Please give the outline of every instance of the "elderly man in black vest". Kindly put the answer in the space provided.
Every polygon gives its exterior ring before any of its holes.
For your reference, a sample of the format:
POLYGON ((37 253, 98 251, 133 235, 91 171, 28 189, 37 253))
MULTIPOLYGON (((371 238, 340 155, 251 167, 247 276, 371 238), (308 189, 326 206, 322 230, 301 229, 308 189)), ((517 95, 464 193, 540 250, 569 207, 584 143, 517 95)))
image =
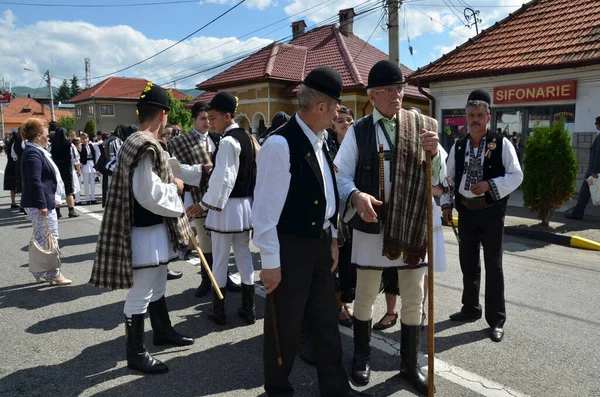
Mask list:
POLYGON ((506 318, 502 261, 502 251, 505 213, 509 194, 519 186, 523 179, 523 175, 515 149, 509 140, 486 128, 491 119, 490 98, 488 93, 482 90, 475 90, 467 97, 466 114, 469 133, 454 144, 447 159, 447 173, 455 194, 454 204, 448 194, 443 196, 441 201, 445 222, 452 222, 452 209, 454 205, 459 213, 459 257, 463 278, 462 310, 450 316, 451 321, 475 321, 482 317, 482 308, 479 301, 481 269, 480 260, 480 247, 483 246, 486 276, 485 291, 485 317, 490 327, 490 338, 497 343, 504 338, 504 325, 506 318))
POLYGON ((337 180, 341 197, 347 204, 344 218, 350 220, 353 231, 352 263, 357 266, 356 297, 354 311, 354 355, 352 367, 352 378, 357 384, 366 385, 370 379, 370 343, 372 320, 372 308, 378 293, 383 269, 397 269, 401 301, 401 376, 409 380, 418 391, 427 394, 428 382, 417 363, 420 339, 427 241, 427 200, 432 200, 431 196, 427 197, 425 166, 426 150, 432 153, 433 180, 438 180, 442 162, 437 154, 438 147, 437 122, 431 118, 401 108, 404 83, 402 73, 397 63, 385 59, 375 64, 369 73, 367 92, 374 109, 372 114, 357 121, 348 131, 335 159, 335 164, 338 168, 337 180))
POLYGON ((259 153, 257 180, 252 216, 254 225, 254 243, 261 251, 262 269, 260 277, 275 308, 273 313, 271 304, 266 306, 264 329, 264 353, 265 389, 269 397, 294 395, 294 390, 288 380, 298 348, 301 324, 305 318, 313 344, 321 396, 338 396, 343 397, 364 395, 351 390, 346 373, 342 365, 342 348, 338 323, 337 306, 332 271, 337 267, 338 255, 336 226, 338 197, 332 160, 324 140, 325 129, 330 127, 339 107, 340 97, 343 86, 341 76, 333 68, 321 67, 310 72, 299 87, 297 95, 300 109, 288 122, 274 132, 265 142, 259 153), (273 317, 276 316, 282 361, 279 366, 273 317))

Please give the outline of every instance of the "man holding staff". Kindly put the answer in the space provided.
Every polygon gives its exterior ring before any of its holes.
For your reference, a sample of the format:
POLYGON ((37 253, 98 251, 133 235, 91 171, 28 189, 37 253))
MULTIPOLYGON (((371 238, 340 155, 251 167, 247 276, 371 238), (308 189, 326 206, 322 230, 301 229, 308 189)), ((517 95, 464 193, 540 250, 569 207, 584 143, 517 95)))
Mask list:
POLYGON ((310 72, 299 87, 297 95, 300 109, 287 123, 272 133, 259 152, 257 165, 258 169, 252 217, 254 225, 254 243, 261 251, 262 269, 260 276, 271 304, 266 306, 264 329, 264 363, 265 389, 268 396, 292 396, 294 391, 288 379, 298 348, 301 324, 306 320, 314 348, 319 387, 322 396, 350 397, 364 395, 351 390, 346 373, 342 365, 342 348, 338 323, 338 313, 332 271, 336 268, 338 259, 337 235, 335 229, 338 198, 333 164, 324 141, 324 133, 337 115, 343 84, 338 72, 328 67, 320 67, 310 72))
POLYGON ((370 342, 372 323, 372 308, 379 290, 382 270, 386 268, 398 269, 401 304, 401 373, 420 393, 428 393, 428 380, 418 367, 417 356, 419 349, 427 244, 427 200, 433 200, 427 193, 425 169, 426 150, 433 156, 432 166, 433 180, 438 180, 441 163, 437 154, 438 146, 437 123, 434 119, 401 109, 404 81, 398 64, 386 59, 375 64, 369 73, 367 90, 369 98, 374 107, 373 113, 356 122, 348 131, 335 159, 338 170, 337 179, 341 197, 347 204, 345 219, 349 219, 353 230, 352 263, 357 266, 357 281, 354 311, 354 355, 351 375, 356 384, 365 385, 370 381, 370 342))

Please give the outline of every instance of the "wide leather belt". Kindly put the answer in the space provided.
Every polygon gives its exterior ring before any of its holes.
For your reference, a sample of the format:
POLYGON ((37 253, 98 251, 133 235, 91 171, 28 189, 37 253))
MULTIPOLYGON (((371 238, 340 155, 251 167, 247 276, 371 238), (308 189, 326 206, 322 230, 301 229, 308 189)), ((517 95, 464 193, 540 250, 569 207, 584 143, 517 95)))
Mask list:
POLYGON ((469 198, 460 198, 460 203, 464 205, 467 209, 472 210, 481 210, 489 208, 494 206, 498 203, 496 202, 491 204, 487 202, 485 197, 469 198))

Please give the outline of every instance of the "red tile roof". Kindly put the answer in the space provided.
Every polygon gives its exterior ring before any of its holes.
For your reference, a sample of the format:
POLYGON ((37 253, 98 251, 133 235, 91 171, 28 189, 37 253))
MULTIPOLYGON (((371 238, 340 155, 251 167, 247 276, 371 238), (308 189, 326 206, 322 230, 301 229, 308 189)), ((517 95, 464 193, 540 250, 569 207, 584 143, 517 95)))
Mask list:
MULTIPOLYGON (((32 117, 43 119, 50 121, 52 112, 34 99, 26 98, 14 98, 8 105, 4 107, 4 122, 7 124, 20 124, 32 117)), ((63 116, 73 116, 73 112, 66 110, 61 110, 55 109, 55 120, 57 120, 63 116)))
MULTIPOLYGON (((110 77, 74 96, 68 101, 72 103, 92 99, 111 99, 134 100, 138 100, 141 94, 149 81, 145 79, 120 77, 110 77)), ((177 100, 188 100, 189 96, 176 89, 168 89, 177 100)))
POLYGON ((433 81, 459 79, 477 76, 496 75, 532 71, 566 68, 600 63, 600 0, 535 0, 523 5, 520 9, 429 65, 416 71, 409 79, 413 82, 420 80, 426 84, 433 81))
POLYGON ((206 104, 210 103, 210 102, 216 94, 216 92, 205 92, 200 95, 194 98, 185 105, 186 108, 191 109, 195 103, 199 102, 201 101, 206 103, 206 104))
MULTIPOLYGON (((276 42, 262 49, 221 73, 197 85, 198 90, 216 90, 246 83, 270 80, 277 80, 295 83, 303 80, 306 74, 316 67, 325 66, 330 66, 338 70, 342 76, 344 84, 344 89, 363 89, 367 86, 368 74, 372 66, 377 62, 384 59, 388 59, 388 55, 353 34, 343 35, 337 25, 328 25, 323 27, 314 29, 285 44, 276 42)), ((427 99, 414 86, 406 86, 405 95, 412 98, 427 99)), ((413 71, 401 64, 402 71, 407 76, 413 71)))

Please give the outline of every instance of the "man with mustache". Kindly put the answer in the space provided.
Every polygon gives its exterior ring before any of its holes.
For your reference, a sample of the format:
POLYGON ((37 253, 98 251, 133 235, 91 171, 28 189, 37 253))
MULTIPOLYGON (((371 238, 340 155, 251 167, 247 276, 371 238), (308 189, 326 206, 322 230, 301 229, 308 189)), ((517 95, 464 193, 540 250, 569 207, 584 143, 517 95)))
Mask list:
POLYGON ((504 220, 509 194, 519 186, 523 179, 523 175, 515 149, 509 140, 487 129, 487 124, 491 121, 490 97, 488 93, 482 90, 475 90, 467 97, 466 114, 469 133, 452 147, 447 162, 447 174, 455 193, 454 204, 448 194, 443 195, 441 201, 445 222, 452 222, 452 207, 456 207, 459 214, 459 259, 463 276, 462 310, 450 316, 450 321, 476 321, 482 317, 482 308, 479 301, 481 266, 480 261, 480 246, 483 245, 486 275, 485 292, 485 317, 490 327, 490 338, 495 342, 500 342, 504 336, 504 324, 506 319, 504 293, 504 283, 502 267, 502 246, 504 227, 504 220))
POLYGON ((357 266, 356 292, 354 308, 354 354, 351 376, 358 385, 367 385, 370 379, 370 339, 372 323, 372 307, 379 291, 382 269, 397 269, 402 304, 401 321, 401 361, 400 372, 420 393, 428 394, 428 380, 417 365, 417 356, 419 352, 427 238, 427 200, 432 200, 431 196, 427 197, 425 166, 426 150, 433 156, 433 181, 438 179, 441 166, 438 145, 437 122, 433 119, 401 108, 404 84, 402 73, 397 63, 385 59, 375 64, 369 73, 367 92, 374 109, 372 114, 361 119, 348 129, 334 162, 338 169, 337 180, 341 199, 347 203, 344 218, 353 229, 351 262, 357 266))

